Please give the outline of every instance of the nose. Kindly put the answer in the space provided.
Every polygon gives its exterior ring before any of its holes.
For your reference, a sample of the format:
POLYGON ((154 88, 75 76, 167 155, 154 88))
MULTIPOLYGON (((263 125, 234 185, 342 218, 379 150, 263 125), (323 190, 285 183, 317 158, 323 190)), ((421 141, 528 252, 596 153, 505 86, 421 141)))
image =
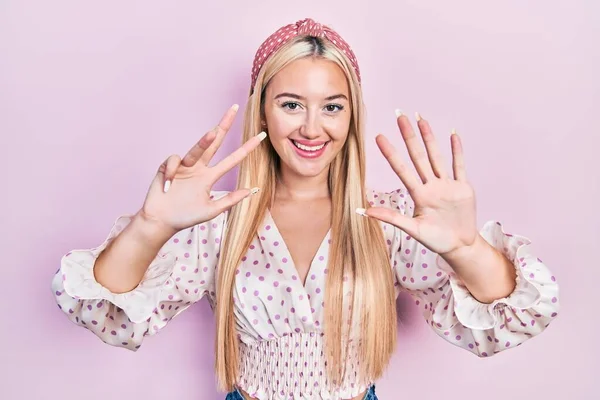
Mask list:
POLYGON ((324 131, 322 127, 321 122, 318 115, 318 112, 310 111, 306 113, 306 117, 304 122, 300 128, 300 134, 304 137, 309 140, 313 140, 323 136, 324 131))

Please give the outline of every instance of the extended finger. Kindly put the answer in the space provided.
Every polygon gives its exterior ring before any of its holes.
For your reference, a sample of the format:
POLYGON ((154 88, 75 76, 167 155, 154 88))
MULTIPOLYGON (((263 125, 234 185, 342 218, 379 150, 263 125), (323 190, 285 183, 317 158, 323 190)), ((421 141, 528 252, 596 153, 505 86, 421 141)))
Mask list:
POLYGON ((411 193, 420 185, 422 184, 414 173, 410 171, 405 163, 403 162, 399 153, 384 135, 378 135, 376 138, 376 142, 380 150, 394 171, 402 182, 411 193))
POLYGON ((413 130, 409 119, 404 115, 400 115, 397 119, 397 123, 405 143, 410 157, 423 183, 425 183, 435 177, 426 152, 421 144, 419 139, 413 130))
POLYGON ((401 214, 401 213, 391 209, 382 207, 370 207, 367 209, 357 209, 356 212, 364 216, 371 217, 395 226, 399 228, 406 233, 416 238, 418 237, 418 225, 414 218, 401 214))
POLYGON ((188 152, 184 157, 181 164, 187 167, 191 167, 195 165, 197 161, 201 158, 203 154, 209 147, 214 141, 216 137, 216 133, 214 131, 210 131, 203 136, 188 152))
POLYGON ((464 159, 464 155, 462 142, 460 137, 453 128, 451 136, 451 145, 453 157, 453 168, 454 178, 459 181, 467 181, 467 177, 464 159))
POLYGON ((214 179, 217 180, 230 170, 240 163, 249 153, 257 147, 266 136, 266 132, 261 132, 261 133, 253 137, 246 142, 239 148, 221 161, 213 167, 211 168, 214 172, 214 179))
POLYGON ((422 118, 419 113, 416 113, 417 119, 417 124, 422 136, 428 156, 430 164, 437 177, 444 179, 448 176, 444 167, 444 161, 441 153, 428 121, 422 118))
POLYGON ((233 123, 239 107, 237 104, 234 104, 225 114, 217 126, 213 130, 215 138, 209 147, 203 153, 200 158, 202 162, 207 166, 221 145, 227 132, 228 132, 231 127, 233 123))
POLYGON ((252 189, 242 189, 234 191, 229 193, 225 196, 219 199, 214 201, 214 204, 219 213, 222 213, 228 210, 247 197, 251 195, 256 194, 259 190, 257 187, 252 189))

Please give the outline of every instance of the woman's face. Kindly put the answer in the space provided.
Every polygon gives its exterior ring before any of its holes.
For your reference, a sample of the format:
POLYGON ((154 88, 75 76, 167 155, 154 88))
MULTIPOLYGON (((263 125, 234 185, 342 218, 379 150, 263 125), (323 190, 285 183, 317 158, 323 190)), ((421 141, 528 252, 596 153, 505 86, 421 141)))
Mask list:
POLYGON ((351 108, 349 88, 344 72, 332 61, 312 57, 296 60, 277 73, 268 84, 264 100, 264 115, 269 139, 281 159, 282 174, 290 174, 301 177, 314 177, 328 173, 328 167, 345 143, 349 130, 351 115, 351 108))

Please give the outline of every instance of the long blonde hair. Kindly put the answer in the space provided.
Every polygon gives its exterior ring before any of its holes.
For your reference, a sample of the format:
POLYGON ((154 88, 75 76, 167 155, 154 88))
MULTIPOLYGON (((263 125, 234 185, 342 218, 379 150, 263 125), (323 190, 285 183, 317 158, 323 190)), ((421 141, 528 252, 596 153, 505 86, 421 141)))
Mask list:
MULTIPOLYGON (((349 327, 359 322, 360 336, 359 369, 360 379, 374 380, 381 376, 393 352, 396 342, 396 322, 395 299, 391 266, 381 227, 377 220, 360 216, 354 210, 359 207, 367 207, 365 183, 364 109, 361 89, 355 72, 346 56, 327 40, 308 36, 300 36, 291 40, 268 59, 261 69, 256 84, 251 93, 245 113, 242 142, 246 141, 261 131, 262 104, 266 86, 276 73, 295 60, 306 57, 317 57, 333 61, 345 72, 350 88, 352 115, 348 139, 329 167, 329 187, 332 200, 331 239, 325 295, 324 321, 325 343, 327 351, 327 375, 330 382, 341 382, 344 374, 343 361, 349 336, 349 327), (353 280, 350 320, 344 318, 343 280, 346 275, 353 280)), ((235 329, 233 295, 235 272, 262 222, 274 196, 279 158, 270 142, 266 140, 239 165, 237 188, 260 187, 262 192, 258 198, 244 200, 230 211, 218 269, 216 300, 216 374, 220 390, 231 391, 236 382, 238 371, 238 339, 235 329)))

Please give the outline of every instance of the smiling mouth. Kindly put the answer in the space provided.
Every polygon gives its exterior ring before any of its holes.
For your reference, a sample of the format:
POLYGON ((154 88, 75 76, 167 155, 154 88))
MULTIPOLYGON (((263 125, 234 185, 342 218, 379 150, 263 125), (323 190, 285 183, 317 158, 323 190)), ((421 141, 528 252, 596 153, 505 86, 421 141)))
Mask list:
POLYGON ((326 142, 316 146, 309 146, 299 143, 292 139, 290 139, 295 146, 300 149, 305 151, 312 152, 316 152, 322 149, 329 142, 326 142))

